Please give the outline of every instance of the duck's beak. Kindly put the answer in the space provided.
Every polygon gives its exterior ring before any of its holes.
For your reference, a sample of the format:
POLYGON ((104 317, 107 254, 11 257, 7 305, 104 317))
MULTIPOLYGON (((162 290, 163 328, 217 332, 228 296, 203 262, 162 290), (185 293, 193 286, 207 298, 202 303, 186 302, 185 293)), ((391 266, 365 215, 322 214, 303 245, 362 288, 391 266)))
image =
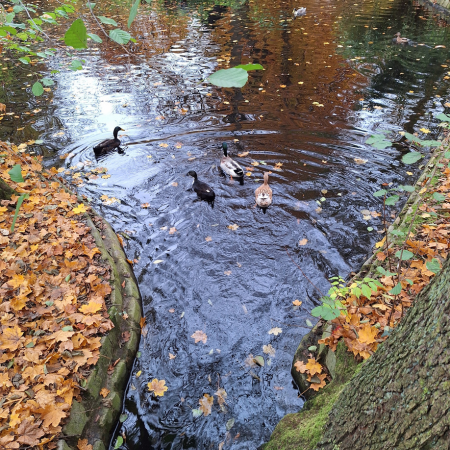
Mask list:
POLYGON ((125 131, 125 129, 120 128, 121 131, 125 131))

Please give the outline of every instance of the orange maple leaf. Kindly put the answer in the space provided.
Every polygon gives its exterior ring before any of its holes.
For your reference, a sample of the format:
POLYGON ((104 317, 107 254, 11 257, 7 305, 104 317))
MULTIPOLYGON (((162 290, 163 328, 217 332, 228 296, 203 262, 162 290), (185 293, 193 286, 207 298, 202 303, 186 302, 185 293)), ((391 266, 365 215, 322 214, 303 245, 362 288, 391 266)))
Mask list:
POLYGON ((79 439, 77 445, 78 450, 92 450, 93 448, 93 446, 89 444, 88 443, 88 439, 79 439))
POLYGON ((313 375, 318 374, 322 372, 322 367, 320 363, 316 362, 316 360, 314 359, 308 359, 308 363, 306 364, 306 368, 308 369, 310 374, 313 375))
POLYGON ((200 399, 199 400, 200 407, 199 409, 203 412, 204 416, 208 416, 211 412, 214 399, 213 398, 213 397, 208 394, 204 394, 204 396, 200 399))
POLYGON ((363 327, 358 330, 358 334, 359 336, 358 341, 364 344, 371 344, 375 342, 376 342, 376 337, 378 333, 378 329, 374 327, 373 327, 368 323, 366 323, 361 326, 363 327))
POLYGON ((321 375, 317 375, 310 380, 310 389, 312 389, 315 391, 317 391, 322 388, 326 386, 325 377, 326 379, 326 374, 319 374, 321 375), (313 379, 317 378, 321 381, 319 382, 317 382, 313 379))
POLYGON ((98 312, 98 311, 102 309, 103 304, 93 300, 87 304, 80 307, 78 310, 84 314, 94 314, 98 312))
POLYGON ((155 378, 150 382, 148 384, 148 388, 151 393, 152 391, 155 396, 164 396, 164 394, 168 389, 168 388, 165 384, 165 380, 159 380, 155 378))
POLYGON ((110 392, 111 391, 106 388, 103 388, 101 389, 99 394, 104 398, 106 398, 109 394, 110 392))
POLYGON ((21 343, 23 333, 17 325, 12 328, 4 328, 2 333, 0 336, 0 349, 13 351, 17 349, 21 343))

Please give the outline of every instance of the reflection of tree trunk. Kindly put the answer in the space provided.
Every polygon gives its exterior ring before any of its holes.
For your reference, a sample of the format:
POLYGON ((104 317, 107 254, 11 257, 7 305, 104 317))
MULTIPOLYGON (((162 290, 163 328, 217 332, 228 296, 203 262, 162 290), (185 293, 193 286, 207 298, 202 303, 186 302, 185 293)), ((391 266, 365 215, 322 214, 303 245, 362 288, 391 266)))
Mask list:
POLYGON ((413 307, 392 335, 363 366, 360 372, 347 384, 332 409, 325 427, 323 437, 316 448, 330 450, 336 449, 343 450, 438 449, 448 449, 450 437, 450 397, 448 393, 450 382, 450 260, 447 260, 440 274, 419 294, 413 307))
POLYGON ((10 187, 7 183, 0 179, 0 200, 10 200, 13 194, 17 194, 18 195, 16 191, 10 187))

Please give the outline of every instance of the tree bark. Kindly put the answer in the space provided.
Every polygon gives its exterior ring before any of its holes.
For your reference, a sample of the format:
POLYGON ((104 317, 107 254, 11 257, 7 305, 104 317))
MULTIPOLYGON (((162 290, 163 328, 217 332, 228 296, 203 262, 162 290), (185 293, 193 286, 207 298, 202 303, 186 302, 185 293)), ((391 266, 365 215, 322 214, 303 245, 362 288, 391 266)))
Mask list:
POLYGON ((12 188, 4 181, 0 178, 0 200, 10 200, 12 195, 16 194, 18 195, 16 191, 12 188))
POLYGON ((389 338, 365 364, 346 386, 331 410, 322 438, 316 448, 323 450, 355 450, 450 449, 450 260, 447 260, 440 273, 417 297, 415 304, 389 338))

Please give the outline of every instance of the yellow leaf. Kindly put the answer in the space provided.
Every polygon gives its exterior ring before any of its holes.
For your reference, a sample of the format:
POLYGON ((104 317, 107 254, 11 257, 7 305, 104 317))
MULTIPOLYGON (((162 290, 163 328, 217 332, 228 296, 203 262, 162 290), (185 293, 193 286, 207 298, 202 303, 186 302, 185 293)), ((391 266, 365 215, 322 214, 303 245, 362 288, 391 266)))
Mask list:
POLYGON ((155 379, 148 383, 148 390, 154 394, 156 396, 164 396, 164 394, 168 389, 168 388, 165 384, 165 380, 159 380, 155 378, 155 379))
POLYGON ((238 157, 244 157, 248 155, 249 154, 248 150, 247 152, 238 153, 238 157))
POLYGON ((319 363, 314 359, 308 359, 308 363, 306 365, 307 370, 309 370, 309 373, 312 375, 318 374, 322 372, 322 367, 320 363, 319 363))
POLYGON ((422 128, 419 130, 426 134, 430 133, 431 132, 430 130, 425 128, 422 128))
POLYGON ((272 334, 276 336, 281 333, 282 333, 282 329, 278 327, 273 327, 275 328, 270 329, 268 333, 268 334, 272 334))
POLYGON ((232 224, 234 225, 228 225, 227 228, 232 230, 235 231, 240 227, 236 224, 232 224))
POLYGON ((204 394, 204 395, 199 401, 200 407, 199 409, 203 412, 204 416, 208 416, 211 412, 212 406, 214 401, 213 397, 208 394, 204 394))
POLYGON ((84 204, 82 203, 80 204, 71 211, 76 214, 84 213, 86 212, 86 208, 84 204))
POLYGON ((139 378, 141 376, 142 372, 140 369, 136 374, 136 377, 139 378))
POLYGON ((378 333, 378 329, 374 327, 367 323, 365 323, 359 331, 358 329, 358 334, 359 336, 358 341, 362 343, 368 344, 372 344, 376 341, 376 337, 378 333))
POLYGON ((101 310, 103 305, 102 303, 91 300, 88 304, 84 305, 79 308, 79 311, 83 313, 84 314, 94 314, 101 310))
POLYGON ((212 237, 208 236, 204 239, 208 242, 212 241, 212 237))
POLYGON ((170 145, 166 143, 162 143, 158 145, 161 147, 166 148, 170 145))
POLYGON ((207 336, 203 331, 199 330, 195 331, 191 336, 193 338, 194 338, 195 343, 202 342, 205 344, 206 344, 207 340, 207 336))
POLYGON ((308 241, 305 237, 304 239, 303 239, 299 241, 299 245, 302 246, 306 245, 308 241))
POLYGON ((101 178, 106 179, 110 178, 112 176, 108 174, 109 175, 102 175, 101 178))
POLYGON ((169 231, 169 235, 170 233, 171 235, 176 233, 177 231, 178 230, 174 227, 171 227, 169 231))
POLYGON ((106 398, 109 394, 110 392, 111 391, 105 388, 102 388, 99 394, 104 398, 106 398))
POLYGON ((375 244, 376 249, 377 248, 381 248, 384 244, 386 240, 386 237, 385 237, 380 241, 375 244))
POLYGON ((294 365, 294 366, 298 372, 303 373, 305 373, 307 369, 306 364, 305 364, 301 361, 297 361, 294 365))
POLYGON ((91 450, 93 449, 92 445, 88 444, 88 439, 79 439, 77 445, 78 450, 91 450))
POLYGON ((300 301, 297 299, 292 302, 295 306, 300 306, 302 305, 302 301, 300 301))

